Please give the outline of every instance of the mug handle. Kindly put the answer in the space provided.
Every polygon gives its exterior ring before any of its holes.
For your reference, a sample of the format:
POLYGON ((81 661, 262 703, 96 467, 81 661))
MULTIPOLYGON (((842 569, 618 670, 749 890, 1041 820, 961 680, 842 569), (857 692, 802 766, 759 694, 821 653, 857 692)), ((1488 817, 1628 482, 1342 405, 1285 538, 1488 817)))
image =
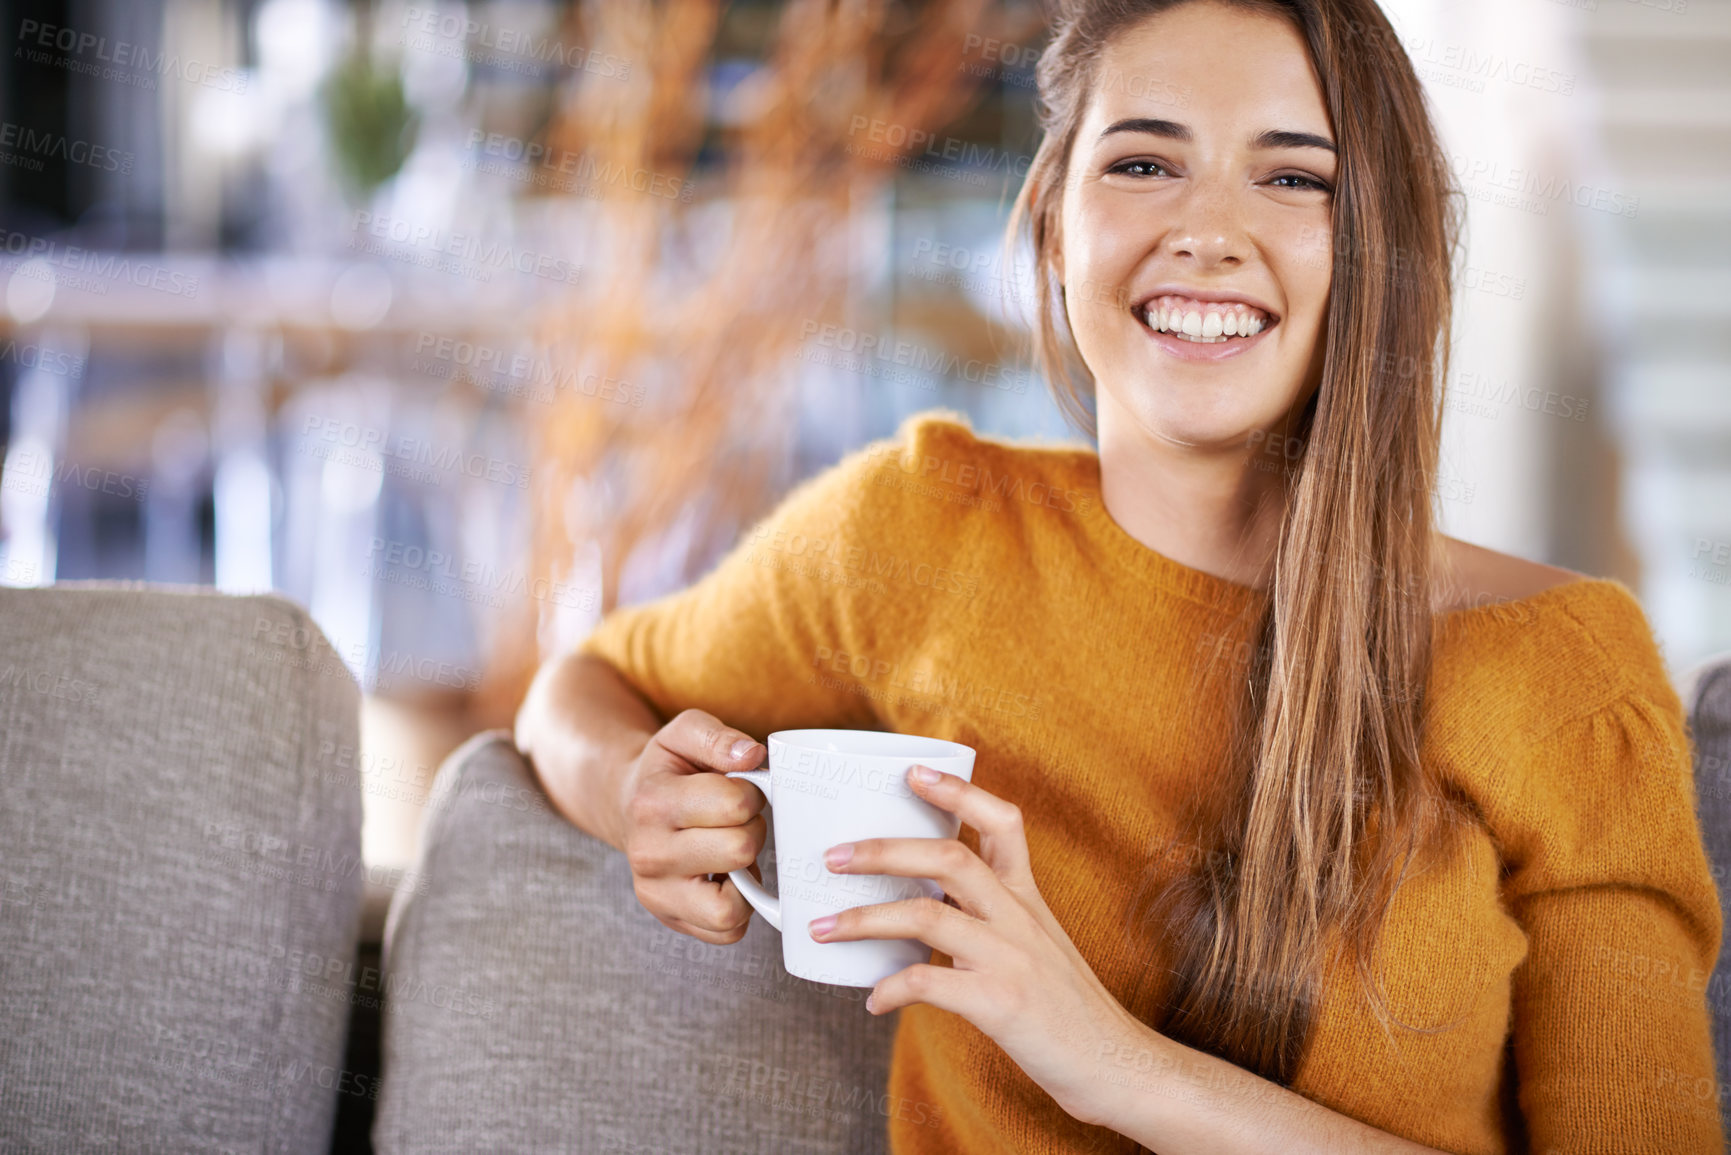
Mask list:
MULTIPOLYGON (((780 905, 778 897, 767 892, 746 869, 729 871, 729 876, 750 905, 778 932, 782 930, 780 905)), ((727 772, 726 777, 748 780, 765 795, 767 805, 771 803, 770 772, 765 769, 746 771, 727 772)))

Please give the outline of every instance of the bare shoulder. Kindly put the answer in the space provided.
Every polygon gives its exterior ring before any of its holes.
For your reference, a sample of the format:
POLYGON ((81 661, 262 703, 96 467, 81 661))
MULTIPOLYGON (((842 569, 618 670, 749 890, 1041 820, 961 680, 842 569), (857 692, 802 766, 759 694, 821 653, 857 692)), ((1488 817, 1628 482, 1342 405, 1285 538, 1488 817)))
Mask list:
POLYGON ((1447 612, 1531 597, 1556 586, 1587 580, 1587 575, 1563 568, 1534 562, 1444 536, 1440 538, 1440 558, 1435 574, 1437 591, 1434 608, 1438 612, 1447 612))

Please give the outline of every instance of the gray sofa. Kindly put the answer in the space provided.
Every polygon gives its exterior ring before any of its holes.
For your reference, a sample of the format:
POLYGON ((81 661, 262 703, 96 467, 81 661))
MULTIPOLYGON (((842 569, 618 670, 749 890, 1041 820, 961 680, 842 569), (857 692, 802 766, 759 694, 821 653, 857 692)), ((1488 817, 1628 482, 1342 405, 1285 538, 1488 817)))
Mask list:
POLYGON ((1713 1031, 1718 1071, 1718 1096, 1731 1086, 1731 654, 1700 665, 1680 680, 1695 745, 1695 770, 1697 805, 1705 846, 1713 867, 1726 929, 1719 958, 1708 986, 1708 998, 1713 1014, 1713 1031))
MULTIPOLYGON (((865 1155, 885 1150, 885 1075, 895 1015, 872 1017, 862 1007, 866 990, 818 985, 785 973, 778 935, 759 918, 734 946, 713 946, 666 929, 637 902, 623 855, 572 827, 549 809, 531 771, 502 730, 477 735, 447 760, 436 778, 416 873, 427 885, 398 893, 386 932, 385 970, 390 991, 445 991, 447 998, 394 998, 384 1031, 385 1084, 372 1140, 380 1153, 503 1151, 778 1153, 798 1155, 865 1155)), ((773 841, 763 857, 766 880, 773 886, 773 841)))
MULTIPOLYGON (((665 929, 637 904, 622 856, 557 818, 503 731, 474 736, 438 771, 413 884, 396 888, 381 967, 363 909, 356 686, 303 612, 284 600, 169 591, 62 587, 0 593, 0 1151, 348 1151, 378 1151, 765 1152, 858 1153, 884 1150, 884 1073, 895 1020, 866 1015, 861 990, 816 986, 782 971, 777 936, 759 919, 734 947, 711 947, 665 929)), ((1696 740, 1700 809, 1710 853, 1721 870, 1731 864, 1731 659, 1705 666, 1684 687, 1696 740)), ((1723 955, 1710 989, 1723 1082, 1731 1055, 1731 975, 1723 955)), ((773 845, 763 864, 773 884, 773 845)))
POLYGON ((343 1064, 362 891, 360 784, 335 759, 358 742, 358 690, 302 610, 276 597, 231 598, 169 591, 55 588, 0 593, 0 1151, 324 1152, 342 1095, 357 1088, 343 1064))
POLYGON ((818 986, 784 974, 775 935, 760 923, 733 948, 709 947, 664 929, 637 904, 621 857, 551 814, 531 774, 501 733, 478 735, 445 762, 428 812, 421 864, 392 889, 390 966, 377 965, 383 909, 371 918, 360 857, 359 694, 353 679, 303 610, 282 599, 98 584, 0 592, 0 1151, 327 1152, 380 1151, 863 1152, 882 1150, 883 1077, 894 1020, 866 1015, 862 991, 818 986), (375 1048, 382 1014, 386 1070, 401 1073, 384 1085, 375 1048))

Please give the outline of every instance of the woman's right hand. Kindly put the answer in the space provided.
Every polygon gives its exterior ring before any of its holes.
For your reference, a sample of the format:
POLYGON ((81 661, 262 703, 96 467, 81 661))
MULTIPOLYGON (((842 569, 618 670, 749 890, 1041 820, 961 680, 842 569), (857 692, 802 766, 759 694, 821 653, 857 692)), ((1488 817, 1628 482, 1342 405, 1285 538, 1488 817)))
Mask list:
POLYGON ((763 794, 749 782, 724 776, 727 771, 756 769, 764 759, 764 745, 701 710, 685 710, 653 734, 622 780, 623 841, 637 897, 644 907, 668 928, 714 944, 734 944, 745 934, 753 910, 725 872, 754 866, 767 835, 763 794))

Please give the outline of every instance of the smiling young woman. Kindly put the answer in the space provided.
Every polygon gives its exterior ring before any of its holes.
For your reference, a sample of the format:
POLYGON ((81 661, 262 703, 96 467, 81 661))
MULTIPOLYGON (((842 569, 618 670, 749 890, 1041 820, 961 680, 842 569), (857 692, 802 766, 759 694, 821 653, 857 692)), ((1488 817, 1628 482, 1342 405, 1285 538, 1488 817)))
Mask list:
POLYGON ((909 783, 964 822, 961 839, 873 839, 834 849, 830 870, 936 878, 949 899, 856 907, 807 928, 818 941, 919 937, 935 955, 877 984, 870 1009, 901 1012, 889 1082, 898 1102, 927 1104, 926 1126, 890 1119, 895 1153, 1130 1151, 1721 1151, 1717 1109, 1665 1091, 1714 1077, 1704 990, 1723 927, 1698 828, 1683 713, 1640 607, 1625 587, 1468 546, 1439 534, 1433 519, 1456 222, 1447 165, 1408 58, 1371 0, 1073 0, 1038 65, 1045 136, 1017 203, 1010 236, 1030 235, 1041 279, 1037 351, 1062 402, 1099 451, 1000 444, 939 413, 920 417, 803 485, 691 590, 610 615, 577 652, 547 663, 519 714, 518 740, 563 814, 628 853, 641 902, 667 925, 710 942, 738 942, 751 911, 723 872, 754 862, 766 835, 757 789, 717 773, 757 765, 766 733, 796 727, 881 728, 960 740, 979 750, 973 779, 909 783))

